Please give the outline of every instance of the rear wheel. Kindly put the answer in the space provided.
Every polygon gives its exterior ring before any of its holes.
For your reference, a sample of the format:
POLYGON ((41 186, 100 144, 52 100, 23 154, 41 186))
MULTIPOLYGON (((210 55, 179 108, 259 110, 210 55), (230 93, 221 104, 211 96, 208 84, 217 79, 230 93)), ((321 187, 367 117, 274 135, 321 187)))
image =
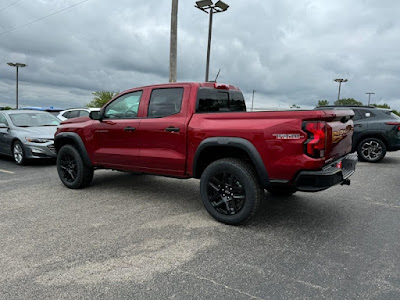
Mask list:
POLYGON ((200 186, 200 191, 202 200, 205 207, 212 217, 218 221, 226 224, 235 225, 243 223, 251 219, 255 214, 258 208, 263 192, 254 170, 250 165, 240 160, 228 158, 218 160, 212 163, 206 168, 201 177, 200 186))
POLYGON ((93 168, 89 167, 84 163, 82 158, 79 152, 74 146, 70 145, 64 145, 58 153, 57 158, 57 170, 60 178, 64 185, 72 189, 77 189, 82 188, 88 186, 91 182, 93 178, 93 168))
POLYGON ((26 162, 26 158, 23 146, 21 142, 17 141, 13 144, 12 148, 12 152, 15 163, 16 163, 19 165, 24 165, 26 162))
POLYGON ((360 143, 357 148, 357 150, 358 156, 361 161, 372 162, 378 162, 382 160, 385 156, 386 154, 386 147, 384 143, 380 139, 376 138, 367 138, 360 142, 360 143))

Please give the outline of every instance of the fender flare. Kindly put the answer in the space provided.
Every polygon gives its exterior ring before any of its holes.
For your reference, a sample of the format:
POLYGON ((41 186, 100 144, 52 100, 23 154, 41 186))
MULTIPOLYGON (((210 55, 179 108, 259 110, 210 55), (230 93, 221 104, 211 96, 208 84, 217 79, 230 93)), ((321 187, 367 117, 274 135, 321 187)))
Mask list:
POLYGON ((62 143, 62 140, 72 140, 74 141, 74 145, 78 148, 77 150, 81 153, 82 157, 83 160, 86 165, 90 167, 93 167, 87 151, 85 146, 81 138, 77 133, 71 132, 62 132, 58 134, 57 134, 54 141, 54 144, 57 152, 59 151, 61 147, 60 145, 67 144, 69 143, 62 143))
POLYGON ((259 153, 253 144, 249 141, 243 138, 233 137, 210 137, 202 141, 198 147, 195 154, 193 164, 193 175, 197 174, 198 166, 198 161, 202 151, 209 147, 216 146, 226 146, 235 147, 245 151, 249 156, 253 163, 256 171, 259 177, 261 183, 264 187, 269 185, 269 177, 266 169, 262 159, 259 153))

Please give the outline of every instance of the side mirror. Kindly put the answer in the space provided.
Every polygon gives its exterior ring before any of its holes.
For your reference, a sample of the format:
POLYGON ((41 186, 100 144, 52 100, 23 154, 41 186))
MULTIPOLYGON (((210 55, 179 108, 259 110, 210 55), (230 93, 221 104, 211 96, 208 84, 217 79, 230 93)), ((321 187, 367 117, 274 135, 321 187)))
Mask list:
POLYGON ((101 120, 101 116, 100 111, 91 111, 89 114, 90 119, 97 120, 101 120))
POLYGON ((8 126, 4 123, 0 123, 0 129, 7 129, 10 127, 8 126))

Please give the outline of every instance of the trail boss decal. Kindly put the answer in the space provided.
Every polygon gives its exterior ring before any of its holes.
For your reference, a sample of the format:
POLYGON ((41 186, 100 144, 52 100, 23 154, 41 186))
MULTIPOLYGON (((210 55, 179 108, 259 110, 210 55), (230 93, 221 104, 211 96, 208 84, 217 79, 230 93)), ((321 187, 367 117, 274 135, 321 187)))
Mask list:
POLYGON ((285 140, 292 140, 303 139, 304 137, 303 135, 297 134, 274 134, 272 135, 276 137, 276 139, 285 140))
POLYGON ((333 131, 332 134, 332 142, 333 144, 337 144, 338 143, 348 135, 348 133, 352 131, 353 130, 351 126, 347 126, 346 129, 342 129, 337 131, 333 131))

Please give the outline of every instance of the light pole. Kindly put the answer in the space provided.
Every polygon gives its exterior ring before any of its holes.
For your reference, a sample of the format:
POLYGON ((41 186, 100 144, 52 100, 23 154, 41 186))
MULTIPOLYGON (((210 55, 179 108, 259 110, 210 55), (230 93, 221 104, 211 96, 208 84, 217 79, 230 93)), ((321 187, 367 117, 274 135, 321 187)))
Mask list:
POLYGON ((371 93, 372 94, 376 94, 372 92, 368 92, 364 94, 368 94, 369 96, 368 103, 368 107, 370 104, 371 93))
POLYGON ((209 75, 209 71, 210 51, 211 45, 212 25, 213 15, 214 13, 218 13, 226 11, 229 7, 229 5, 228 5, 222 1, 218 1, 218 2, 214 4, 211 0, 203 0, 199 1, 196 1, 196 3, 195 7, 209 14, 209 27, 208 40, 207 55, 206 70, 205 81, 208 82, 209 75))
POLYGON ((252 99, 252 103, 251 110, 254 111, 254 106, 253 108, 254 100, 254 96, 255 90, 253 90, 252 99))
POLYGON ((170 45, 170 63, 169 82, 176 82, 177 64, 177 29, 178 7, 178 0, 172 0, 171 19, 170 45))
POLYGON ((9 66, 16 67, 16 109, 18 109, 18 69, 21 67, 25 67, 28 65, 21 63, 12 63, 11 62, 7 63, 9 66))
POLYGON ((337 98, 338 102, 340 98, 341 84, 342 82, 346 82, 349 80, 345 79, 334 79, 334 81, 339 83, 338 96, 338 100, 337 98))

